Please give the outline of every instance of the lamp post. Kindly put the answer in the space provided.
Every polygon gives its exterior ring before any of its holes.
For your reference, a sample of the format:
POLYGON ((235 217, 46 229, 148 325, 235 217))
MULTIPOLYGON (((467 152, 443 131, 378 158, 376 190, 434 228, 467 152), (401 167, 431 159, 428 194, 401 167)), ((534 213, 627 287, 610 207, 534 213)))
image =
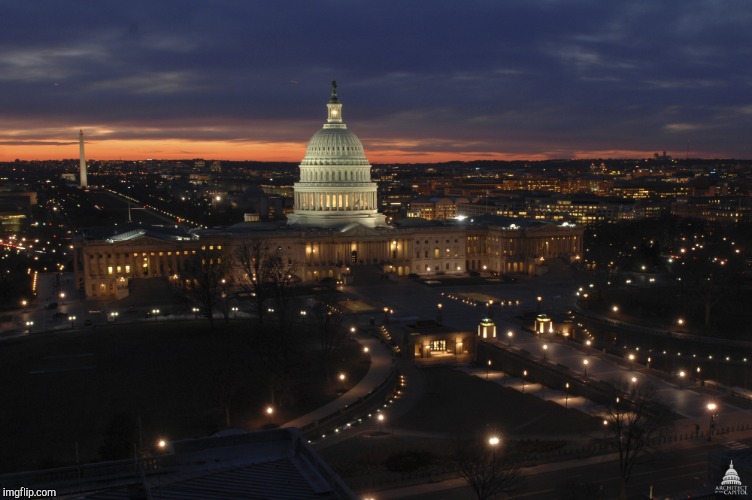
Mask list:
POLYGON ((487 363, 487 367, 486 380, 488 380, 489 376, 490 369, 492 364, 492 361, 489 359, 487 363))
POLYGON ((193 306, 192 311, 194 314, 194 319, 197 319, 198 315, 198 314, 200 310, 198 307, 194 307, 193 306))
POLYGON ((443 305, 442 303, 438 303, 437 306, 437 322, 440 323, 443 321, 442 311, 443 307, 443 305))
POLYGON ((539 313, 541 312, 542 308, 542 298, 541 296, 537 296, 537 305, 536 312, 539 313))
POLYGON ((525 379, 527 375, 527 371, 525 370, 523 371, 522 382, 522 393, 526 392, 525 391, 525 379))
POLYGON ((631 390, 632 394, 634 394, 636 389, 637 378, 633 376, 631 379, 632 388, 631 390))
POLYGON ((711 441, 713 432, 714 432, 716 423, 717 414, 716 409, 717 411, 717 404, 710 402, 712 403, 708 403, 707 408, 710 413, 709 429, 708 434, 708 441, 711 441))
POLYGON ((340 382, 340 392, 344 392, 344 384, 346 377, 344 373, 340 373, 338 377, 340 382))
POLYGON ((630 370, 633 370, 633 368, 635 356, 634 354, 630 353, 628 357, 630 362, 630 370))
POLYGON ((152 312, 155 318, 155 321, 158 321, 158 316, 160 312, 160 310, 158 309, 153 309, 152 312))
POLYGON ((383 426, 385 418, 383 414, 381 413, 379 413, 377 417, 377 419, 380 425, 380 431, 383 432, 383 426))
POLYGON ((239 309, 237 306, 233 306, 231 309, 233 313, 233 318, 235 319, 237 318, 237 314, 239 309))
POLYGON ((698 366, 696 372, 697 370, 698 383, 699 381, 700 385, 704 385, 703 384, 701 376, 701 367, 698 366))
POLYGON ((110 311, 110 316, 113 323, 116 323, 117 319, 117 318, 119 315, 119 313, 115 311, 111 312, 110 311))
POLYGON ((487 312, 488 318, 493 318, 493 300, 488 300, 487 305, 487 312))
POLYGON ((569 382, 565 383, 565 408, 568 408, 568 398, 569 382))
POLYGON ((547 358, 546 355, 548 347, 547 343, 542 346, 543 350, 543 359, 545 362, 547 358))
POLYGON ((267 421, 270 425, 272 422, 272 417, 274 413, 274 408, 271 406, 267 406, 264 411, 265 415, 266 415, 267 421))
POLYGON ((71 324, 71 328, 73 329, 75 325, 74 326, 75 319, 76 321, 76 316, 74 315, 69 315, 68 318, 71 324))
POLYGON ((32 333, 32 329, 34 322, 32 321, 26 321, 26 325, 28 329, 28 333, 30 334, 32 333))
POLYGON ((584 371, 584 377, 587 377, 587 369, 589 362, 586 358, 584 361, 583 359, 584 371))
POLYGON ((680 389, 683 389, 683 381, 686 374, 685 371, 681 370, 678 375, 679 375, 680 383, 680 389))
POLYGON ((496 436, 491 436, 488 441, 489 444, 491 448, 491 461, 494 462, 495 460, 495 451, 500 442, 500 439, 496 436))
POLYGON ((513 333, 511 330, 507 332, 508 340, 509 340, 509 344, 508 344, 511 348, 512 344, 513 333))

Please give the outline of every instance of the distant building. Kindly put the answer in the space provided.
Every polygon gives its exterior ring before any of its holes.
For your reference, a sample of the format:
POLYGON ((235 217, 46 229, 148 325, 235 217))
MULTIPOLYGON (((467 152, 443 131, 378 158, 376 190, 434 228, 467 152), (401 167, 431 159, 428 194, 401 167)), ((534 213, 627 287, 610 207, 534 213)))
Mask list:
POLYGON ((752 221, 752 197, 748 196, 703 196, 701 197, 687 197, 676 200, 671 206, 671 213, 676 216, 690 218, 695 218, 713 222, 744 223, 752 221))

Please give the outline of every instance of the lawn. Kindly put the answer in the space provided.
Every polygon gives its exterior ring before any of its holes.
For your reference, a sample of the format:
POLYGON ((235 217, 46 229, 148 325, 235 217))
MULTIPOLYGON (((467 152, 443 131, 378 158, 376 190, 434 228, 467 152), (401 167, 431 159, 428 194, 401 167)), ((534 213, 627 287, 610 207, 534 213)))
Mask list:
MULTIPOLYGON (((162 436, 173 439, 207 435, 225 427, 225 414, 221 401, 229 392, 231 426, 250 430, 288 421, 333 399, 339 386, 329 379, 314 348, 316 341, 298 328, 299 337, 291 339, 292 351, 287 372, 283 371, 281 354, 261 348, 258 338, 261 333, 245 321, 221 322, 210 332, 207 323, 201 320, 110 325, 106 327, 72 332, 42 334, 0 343, 0 376, 2 380, 0 423, 0 473, 74 463, 77 446, 81 462, 96 461, 110 421, 116 415, 126 412, 140 422, 140 440, 145 448, 162 436), (262 410, 270 401, 270 382, 276 380, 277 411, 271 421, 262 415, 262 410)), ((355 342, 349 342, 341 354, 341 368, 350 373, 347 384, 355 385, 369 368, 355 342)))
POLYGON ((535 453, 556 450, 571 442, 585 438, 586 434, 600 429, 600 420, 582 413, 481 379, 447 367, 435 367, 422 370, 426 380, 426 392, 419 402, 404 415, 396 417, 385 433, 365 434, 319 451, 341 475, 349 480, 385 472, 395 459, 405 455, 422 457, 421 466, 434 469, 443 467, 456 443, 462 439, 494 434, 500 436, 506 447, 522 453, 535 453))

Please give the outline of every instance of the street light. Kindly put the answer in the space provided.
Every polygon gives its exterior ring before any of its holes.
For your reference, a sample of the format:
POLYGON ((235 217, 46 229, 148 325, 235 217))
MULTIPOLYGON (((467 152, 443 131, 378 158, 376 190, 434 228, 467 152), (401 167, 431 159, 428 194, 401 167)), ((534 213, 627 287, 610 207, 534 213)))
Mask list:
POLYGON ((200 310, 198 307, 194 307, 193 306, 192 311, 194 314, 194 319, 197 319, 198 315, 198 314, 200 310))
POLYGON ((633 368, 633 367, 635 356, 634 354, 629 354, 628 359, 629 357, 630 365, 630 370, 634 369, 633 368))
POLYGON ((527 371, 525 370, 523 371, 522 384, 522 393, 526 392, 525 391, 525 379, 527 375, 527 371))
POLYGON ((344 373, 340 373, 338 377, 340 381, 341 388, 341 392, 344 392, 344 384, 346 377, 344 373))
POLYGON ((565 408, 568 408, 568 398, 569 382, 565 383, 565 408))
POLYGON ((547 343, 542 346, 543 350, 543 360, 546 361, 546 354, 548 347, 547 343))
POLYGON ((710 413, 710 418, 708 436, 708 441, 711 441, 712 435, 715 429, 717 414, 716 412, 717 408, 717 404, 710 402, 712 403, 708 403, 707 408, 710 413))
POLYGON ((488 380, 489 376, 490 369, 492 364, 492 360, 491 362, 490 358, 487 362, 487 369, 486 380, 488 380))
POLYGON ((632 387, 632 393, 633 395, 636 389, 637 378, 633 376, 631 379, 632 387))
POLYGON ((686 374, 685 371, 681 370, 680 372, 679 370, 680 385, 680 389, 683 389, 683 381, 686 374))
POLYGON ((586 358, 584 361, 583 359, 584 371, 584 377, 587 377, 587 369, 589 362, 586 358))
POLYGON ((513 333, 510 329, 507 334, 509 340, 509 344, 508 344, 511 348, 512 344, 513 333))
POLYGON ((152 312, 155 318, 155 321, 158 321, 158 316, 160 312, 160 310, 158 309, 153 309, 152 312))
POLYGON ((385 418, 383 414, 381 413, 379 413, 377 417, 377 419, 380 425, 380 429, 383 433, 383 426, 385 418))
POLYGON ((272 417, 274 413, 274 408, 271 406, 267 406, 264 411, 268 422, 270 425, 272 421, 272 417))
POLYGON ((74 328, 74 323, 76 319, 76 316, 74 315, 70 315, 69 314, 68 319, 71 323, 71 328, 74 328))
POLYGON ((114 311, 110 313, 110 316, 113 323, 116 323, 117 319, 117 318, 119 315, 119 313, 115 311, 114 311))
POLYGON ((442 313, 443 305, 442 303, 438 303, 437 306, 437 322, 441 323, 443 319, 442 313))
POLYGON ((488 441, 489 444, 491 448, 491 455, 492 463, 495 459, 495 451, 500 442, 500 439, 496 436, 491 436, 488 441))
POLYGON ((233 306, 231 309, 234 315, 234 319, 238 318, 237 317, 237 315, 239 308, 237 306, 233 306))
POLYGON ((34 322, 32 321, 26 321, 26 326, 28 327, 29 333, 30 334, 32 333, 32 329, 34 322))

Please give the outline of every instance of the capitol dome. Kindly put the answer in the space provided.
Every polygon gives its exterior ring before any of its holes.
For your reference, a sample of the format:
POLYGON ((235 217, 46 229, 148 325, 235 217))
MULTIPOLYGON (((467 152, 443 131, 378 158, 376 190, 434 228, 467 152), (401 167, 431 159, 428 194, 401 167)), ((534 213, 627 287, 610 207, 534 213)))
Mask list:
POLYGON ((722 481, 721 485, 741 485, 741 481, 739 475, 733 467, 733 461, 731 461, 728 469, 722 481))
POLYGON ((327 107, 327 121, 320 130, 313 135, 308 144, 305 156, 300 165, 300 180, 294 184, 294 213, 288 216, 288 224, 295 225, 327 228, 348 226, 354 223, 370 227, 386 226, 385 216, 378 213, 377 186, 371 179, 370 165, 365 155, 362 144, 356 135, 348 130, 342 119, 342 105, 338 99, 336 82, 332 82, 332 92, 327 107))
POLYGON ((368 165, 368 161, 366 157, 361 143, 357 136, 345 128, 323 128, 316 133, 311 139, 308 144, 305 157, 300 165, 349 164, 357 164, 368 165))

